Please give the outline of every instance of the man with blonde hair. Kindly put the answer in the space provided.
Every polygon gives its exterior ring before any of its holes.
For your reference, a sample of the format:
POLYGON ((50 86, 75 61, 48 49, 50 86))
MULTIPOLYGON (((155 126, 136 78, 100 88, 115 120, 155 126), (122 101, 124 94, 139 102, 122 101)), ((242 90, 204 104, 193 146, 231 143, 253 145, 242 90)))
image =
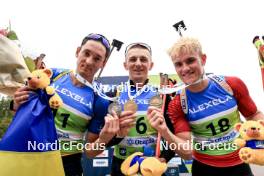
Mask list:
MULTIPOLYGON (((239 150, 233 144, 234 139, 238 136, 238 132, 235 131, 234 126, 236 123, 241 121, 239 112, 248 120, 255 120, 264 119, 263 113, 259 111, 250 96, 247 88, 243 81, 237 77, 210 75, 206 76, 204 69, 206 62, 206 56, 202 51, 202 47, 199 41, 193 38, 181 37, 171 48, 168 52, 171 58, 178 76, 186 86, 170 103, 168 109, 169 115, 175 128, 181 124, 189 123, 193 138, 193 151, 192 155, 194 159, 192 169, 193 176, 203 175, 207 176, 212 175, 216 176, 221 175, 251 176, 252 172, 248 164, 243 163, 240 159, 238 154, 239 150)), ((164 127, 162 116, 153 113, 148 116, 153 127, 160 131, 162 136, 169 141, 173 141, 174 136, 168 134, 166 127, 164 127)))

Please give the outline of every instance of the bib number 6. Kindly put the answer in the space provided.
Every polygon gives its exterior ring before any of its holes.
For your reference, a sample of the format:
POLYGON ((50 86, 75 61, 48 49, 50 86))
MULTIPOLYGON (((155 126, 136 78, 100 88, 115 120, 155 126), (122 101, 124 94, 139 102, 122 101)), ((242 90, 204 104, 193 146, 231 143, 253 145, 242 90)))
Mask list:
POLYGON ((136 131, 140 134, 144 134, 147 130, 147 126, 145 122, 144 121, 144 117, 142 117, 138 118, 138 120, 136 122, 136 131))

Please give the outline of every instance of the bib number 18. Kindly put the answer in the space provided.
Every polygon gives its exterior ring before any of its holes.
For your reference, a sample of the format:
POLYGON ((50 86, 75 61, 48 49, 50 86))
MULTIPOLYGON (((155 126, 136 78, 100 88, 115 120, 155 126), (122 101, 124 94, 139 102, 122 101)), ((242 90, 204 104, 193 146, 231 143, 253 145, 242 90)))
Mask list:
MULTIPOLYGON (((218 122, 218 126, 221 128, 219 128, 221 133, 227 131, 230 127, 229 120, 226 118, 222 118, 224 119, 220 119, 218 122)), ((212 134, 213 136, 217 135, 217 133, 215 127, 213 123, 211 123, 205 127, 207 128, 205 129, 211 129, 212 134)))

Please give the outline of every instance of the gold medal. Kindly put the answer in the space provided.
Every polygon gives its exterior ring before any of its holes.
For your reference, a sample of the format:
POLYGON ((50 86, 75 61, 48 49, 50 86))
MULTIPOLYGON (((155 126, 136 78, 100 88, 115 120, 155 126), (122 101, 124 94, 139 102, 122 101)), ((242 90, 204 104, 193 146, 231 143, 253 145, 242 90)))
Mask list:
POLYGON ((136 103, 132 100, 128 100, 124 105, 124 110, 127 111, 132 111, 134 113, 137 111, 138 107, 136 103))
POLYGON ((158 95, 154 96, 150 99, 149 104, 151 106, 158 107, 156 108, 161 108, 163 103, 163 102, 162 98, 158 95))
POLYGON ((108 107, 108 113, 111 114, 112 114, 113 110, 117 115, 117 116, 121 116, 120 115, 122 111, 122 109, 121 105, 116 102, 111 103, 108 107))

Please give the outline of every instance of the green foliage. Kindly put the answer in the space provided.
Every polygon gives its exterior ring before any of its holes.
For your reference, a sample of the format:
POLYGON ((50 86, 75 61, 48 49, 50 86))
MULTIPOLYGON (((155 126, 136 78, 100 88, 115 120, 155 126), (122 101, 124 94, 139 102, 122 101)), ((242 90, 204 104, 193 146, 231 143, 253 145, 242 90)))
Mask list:
POLYGON ((13 31, 9 31, 7 35, 7 39, 8 38, 11 40, 18 40, 18 38, 15 32, 13 31))
MULTIPOLYGON (((150 84, 155 85, 159 85, 160 83, 160 76, 158 75, 151 75, 150 74, 149 79, 150 84)), ((168 74, 169 78, 170 78, 174 80, 174 79, 178 81, 176 82, 180 82, 180 80, 178 76, 179 75, 174 74, 170 74, 169 76, 168 74)))
POLYGON ((27 66, 30 71, 31 72, 35 70, 36 68, 34 67, 36 67, 34 62, 32 58, 28 57, 25 57, 24 59, 27 66))
POLYGON ((10 106, 11 97, 2 97, 0 101, 0 138, 1 138, 7 129, 12 120, 12 116, 13 116, 11 111, 10 110, 9 106, 10 106))
POLYGON ((13 118, 6 117, 4 118, 0 118, 0 139, 1 139, 8 128, 10 123, 11 123, 12 119, 13 118))

